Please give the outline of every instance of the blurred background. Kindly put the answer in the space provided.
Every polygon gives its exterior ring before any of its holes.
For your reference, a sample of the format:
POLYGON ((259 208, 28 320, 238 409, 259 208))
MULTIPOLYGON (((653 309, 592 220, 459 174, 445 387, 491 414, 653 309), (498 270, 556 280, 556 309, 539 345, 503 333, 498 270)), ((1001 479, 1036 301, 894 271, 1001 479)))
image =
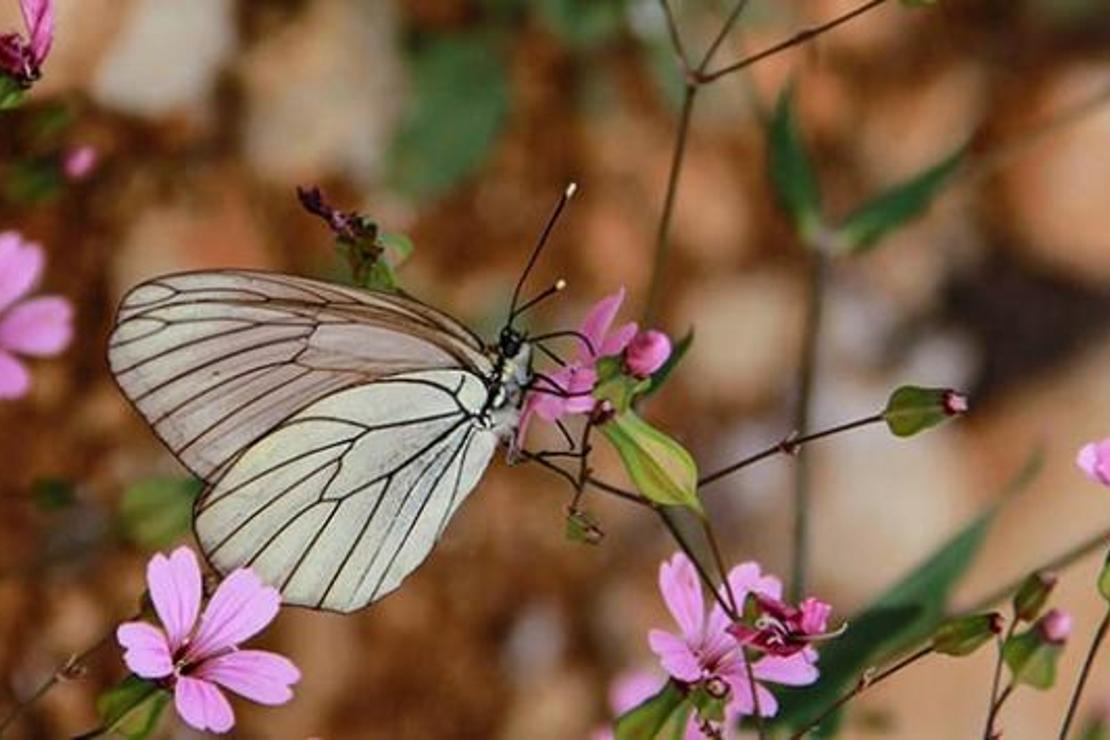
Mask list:
MULTIPOLYGON (((417 245, 401 276, 408 290, 493 336, 534 236, 568 180, 581 186, 534 278, 536 288, 564 276, 571 286, 535 319, 543 327, 572 327, 595 299, 625 284, 629 319, 643 307, 682 89, 656 0, 58 0, 57 43, 27 106, 0 119, 0 225, 41 242, 50 255, 44 286, 76 303, 77 339, 62 358, 34 362, 32 395, 0 406, 0 703, 26 696, 71 653, 85 649, 134 610, 150 549, 164 545, 142 502, 184 473, 114 387, 104 357, 115 305, 129 285, 166 271, 240 265, 337 278, 341 264, 321 223, 299 209, 293 187, 318 183, 338 206, 362 210, 417 245), (58 176, 59 153, 80 144, 96 147, 100 161, 80 183, 58 176)), ((804 259, 766 184, 762 115, 789 79, 796 79, 800 123, 817 162, 829 213, 843 214, 869 194, 923 168, 969 138, 991 164, 952 186, 926 216, 867 256, 833 267, 816 405, 817 428, 871 414, 901 382, 967 388, 974 408, 967 420, 904 442, 876 427, 814 445, 813 590, 844 616, 863 605, 987 505, 1038 444, 1047 451, 1044 474, 1001 514, 956 602, 970 603, 1110 522, 1110 493, 1084 480, 1072 463, 1080 443, 1110 434, 1110 104, 1110 15, 1107 0, 948 0, 916 10, 891 2, 812 43, 718 82, 699 95, 674 223, 659 323, 675 336, 697 329, 691 352, 648 414, 691 448, 706 472, 788 434, 804 308, 804 259)), ((607 686, 621 670, 654 666, 645 631, 671 624, 656 590, 657 567, 673 548, 659 523, 636 508, 593 497, 587 502, 608 536, 598 548, 564 539, 565 486, 541 470, 496 462, 426 565, 385 602, 348 618, 290 609, 260 643, 290 655, 305 675, 291 705, 269 710, 236 701, 238 738, 584 738, 607 717, 607 686)), ((981 734, 993 655, 986 649, 969 660, 928 660, 862 698, 847 718, 845 737, 948 738, 981 734)), ((790 460, 774 459, 705 491, 729 561, 759 559, 772 573, 789 571, 790 460)), ((1055 600, 1075 615, 1075 633, 1054 692, 1021 691, 1002 715, 1007 739, 1054 737, 1081 657, 1104 607, 1091 587, 1101 559, 1095 555, 1065 572, 1055 600)), ((62 738, 96 726, 95 696, 125 673, 115 645, 96 653, 86 676, 54 689, 12 729, 11 737, 62 738)), ((754 0, 717 58, 731 60, 852 8, 848 0, 754 0)), ((700 54, 730 7, 724 0, 680 0, 675 10, 688 47, 700 54)), ((1101 662, 1086 693, 1088 711, 1110 711, 1110 666, 1101 662)), ((17 2, 2 0, 0 29, 20 28, 17 2)), ((168 716, 162 737, 194 736, 168 716)))

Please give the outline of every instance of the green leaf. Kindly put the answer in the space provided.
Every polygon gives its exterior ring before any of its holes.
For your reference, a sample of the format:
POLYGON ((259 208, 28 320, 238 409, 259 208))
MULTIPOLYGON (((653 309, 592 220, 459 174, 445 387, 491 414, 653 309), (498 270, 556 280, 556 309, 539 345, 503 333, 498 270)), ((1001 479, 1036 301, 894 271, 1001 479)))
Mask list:
POLYGON ((509 88, 504 62, 497 50, 496 40, 485 34, 475 32, 429 38, 416 48, 411 63, 413 101, 406 118, 393 142, 390 157, 391 179, 398 188, 416 197, 441 195, 461 180, 476 171, 488 158, 503 128, 509 108, 509 88))
POLYGON ((627 410, 601 425, 600 429, 617 451, 629 476, 640 493, 651 501, 661 504, 685 506, 699 513, 703 511, 697 495, 697 467, 690 453, 676 441, 643 420, 632 410, 627 410))
POLYGON ((1053 644, 1046 641, 1038 634, 1038 628, 1034 627, 1021 634, 1011 637, 1003 646, 1003 657, 1016 683, 1026 684, 1041 690, 1046 690, 1054 685, 1056 677, 1056 667, 1059 657, 1063 650, 1062 645, 1053 644))
POLYGON ((649 397, 660 389, 687 353, 691 346, 694 339, 694 332, 691 328, 673 347, 671 353, 666 362, 649 378, 649 384, 640 397, 645 398, 649 397))
POLYGON ((541 0, 538 4, 540 13, 545 22, 565 43, 573 48, 585 50, 596 48, 616 38, 623 27, 626 13, 625 0, 541 0))
POLYGON ((668 681, 659 692, 616 719, 614 729, 615 740, 654 740, 659 737, 680 708, 686 703, 684 694, 673 681, 668 681))
POLYGON ((823 229, 822 225, 819 184, 809 159, 796 119, 793 102, 794 89, 792 85, 786 87, 781 94, 769 126, 769 176, 780 204, 791 218, 798 232, 806 242, 812 244, 823 229))
POLYGON ((966 147, 961 147, 935 165, 879 194, 847 217, 835 234, 835 243, 846 252, 856 254, 865 252, 876 246, 887 234, 923 213, 942 191, 962 164, 966 147))
POLYGON ((41 511, 54 511, 70 507, 77 500, 76 487, 72 481, 55 478, 45 478, 32 481, 32 497, 35 504, 41 511))
POLYGON ((950 389, 944 388, 930 388, 914 386, 902 386, 893 392, 883 413, 883 418, 892 433, 900 437, 908 437, 938 425, 952 417, 964 413, 967 407, 966 398, 950 389))
POLYGON ((203 486, 201 482, 192 478, 166 477, 155 477, 142 480, 132 485, 126 490, 120 503, 119 518, 123 533, 128 539, 140 546, 149 549, 159 549, 174 543, 188 532, 191 526, 193 505, 203 486))
POLYGON ((131 674, 113 688, 101 694, 96 703, 98 713, 105 728, 109 731, 133 740, 144 740, 152 735, 164 710, 170 699, 170 694, 151 682, 131 674))
POLYGON ((378 241, 385 251, 383 256, 393 268, 397 268, 411 256, 415 248, 410 236, 400 233, 381 232, 378 236, 378 241))
POLYGON ((1108 552, 1106 560, 1098 578, 1098 589, 1100 594, 1106 601, 1110 602, 1110 552, 1108 552))

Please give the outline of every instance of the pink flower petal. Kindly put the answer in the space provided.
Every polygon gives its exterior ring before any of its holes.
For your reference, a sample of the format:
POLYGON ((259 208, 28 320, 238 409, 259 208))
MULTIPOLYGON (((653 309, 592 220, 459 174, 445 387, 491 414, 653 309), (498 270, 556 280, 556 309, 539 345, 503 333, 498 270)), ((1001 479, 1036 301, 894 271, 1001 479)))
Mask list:
POLYGON ((149 562, 147 568, 147 581, 152 602, 159 617, 166 630, 173 652, 181 647, 193 629, 199 612, 202 595, 202 584, 201 571, 193 551, 185 546, 176 549, 169 557, 157 553, 149 562))
POLYGON ((640 378, 649 377, 661 368, 669 358, 672 352, 672 343, 665 333, 654 330, 647 330, 636 334, 625 349, 625 364, 633 376, 640 378))
POLYGON ((220 584, 201 617, 197 633, 188 650, 188 655, 193 662, 199 662, 235 647, 259 632, 275 618, 280 605, 280 596, 277 590, 262 583, 258 576, 248 569, 241 568, 234 571, 220 584))
POLYGON ((214 684, 204 680, 183 676, 176 681, 175 690, 175 706, 178 713, 186 723, 199 730, 217 733, 227 732, 234 726, 235 720, 233 711, 227 699, 214 684))
POLYGON ((799 652, 788 657, 765 656, 753 664, 753 671, 757 679, 785 685, 796 686, 810 685, 817 680, 819 673, 818 669, 809 660, 804 653, 799 652))
POLYGON ((1082 447, 1078 454, 1076 463, 1091 481, 1110 487, 1110 439, 1105 439, 1100 441, 1092 442, 1082 447))
POLYGON ((68 345, 72 337, 72 308, 68 301, 59 297, 38 297, 20 303, 11 308, 0 320, 0 347, 23 354, 35 356, 49 356, 59 353, 68 345))
POLYGON ((124 661, 132 672, 144 678, 163 678, 173 673, 173 663, 169 646, 165 634, 157 628, 145 622, 127 622, 118 627, 116 633, 117 640, 121 646, 125 648, 124 661))
POLYGON ((809 635, 824 633, 827 629, 828 619, 832 610, 831 605, 809 596, 798 606, 801 612, 800 625, 802 632, 809 635))
POLYGON ((609 697, 610 706, 614 713, 618 715, 630 710, 657 693, 663 686, 665 680, 653 672, 642 670, 636 670, 622 674, 615 679, 610 688, 609 697))
POLYGON ((667 607, 687 640, 698 641, 702 638, 704 626, 704 598, 696 569, 687 556, 682 553, 676 553, 670 560, 661 564, 659 575, 659 587, 667 607))
POLYGON ((12 231, 0 232, 0 312, 4 311, 16 301, 30 292, 37 282, 43 269, 45 259, 41 248, 36 244, 25 242, 18 233, 12 231))
POLYGON ((762 576, 759 564, 753 561, 749 561, 734 567, 728 575, 729 583, 738 602, 743 603, 748 593, 753 592, 761 594, 777 600, 781 600, 782 588, 781 581, 773 576, 762 576))
POLYGON ((12 355, 0 350, 0 399, 13 399, 22 397, 27 393, 30 387, 30 376, 23 364, 12 355))
POLYGON ((583 358, 595 358, 601 356, 600 352, 610 327, 624 299, 625 291, 622 285, 617 293, 602 299, 592 307, 580 327, 580 331, 590 342, 591 347, 583 347, 579 355, 583 358))
POLYGON ((599 357, 607 357, 617 355, 624 351, 636 335, 638 330, 638 325, 634 322, 630 322, 622 326, 612 333, 607 336, 602 342, 599 351, 599 357))
POLYGON ((691 682, 699 680, 702 676, 701 667, 697 657, 684 640, 677 636, 662 630, 654 629, 649 632, 648 636, 650 648, 659 657, 661 664, 668 674, 680 680, 691 682))
MULTIPOLYGON (((734 696, 726 709, 726 718, 730 715, 733 722, 740 716, 749 716, 754 714, 755 706, 752 697, 751 684, 745 673, 743 678, 736 676, 730 676, 728 680, 734 696)), ((759 712, 761 717, 772 717, 778 712, 778 702, 772 693, 757 682, 756 686, 759 702, 759 712)))
POLYGON ((54 33, 54 13, 52 0, 21 0, 21 9, 30 38, 30 43, 36 66, 41 65, 49 52, 53 41, 54 33))
POLYGON ((216 683, 238 694, 261 704, 278 705, 288 701, 294 696, 290 686, 300 680, 300 672, 293 663, 283 656, 271 652, 258 650, 239 650, 206 660, 194 673, 196 677, 216 683))

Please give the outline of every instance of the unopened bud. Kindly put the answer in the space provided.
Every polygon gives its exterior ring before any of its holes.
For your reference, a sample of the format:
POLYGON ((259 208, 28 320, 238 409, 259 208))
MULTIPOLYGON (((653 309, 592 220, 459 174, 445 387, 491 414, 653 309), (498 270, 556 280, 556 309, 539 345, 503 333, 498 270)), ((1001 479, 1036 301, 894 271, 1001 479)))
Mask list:
POLYGON ((665 333, 654 330, 648 330, 637 333, 625 350, 625 364, 630 374, 638 378, 645 378, 650 376, 662 367, 670 356, 672 351, 672 343, 665 333))
POLYGON ((1072 628, 1072 618, 1068 613, 1058 609, 1052 609, 1043 616, 1037 623, 1036 628, 1040 636, 1050 644, 1063 645, 1070 635, 1072 628))
POLYGON ((951 416, 957 416, 968 412, 970 407, 968 398, 965 394, 949 389, 943 393, 941 402, 945 413, 951 416))
POLYGON ((982 645, 1002 632, 1004 621, 1002 615, 994 612, 967 616, 951 620, 941 625, 934 634, 932 641, 933 649, 940 653, 953 656, 963 656, 971 654, 982 645))
POLYGON ((1016 620, 1021 621, 1033 621, 1040 613, 1046 603, 1058 580, 1055 574, 1037 571, 1027 577, 1013 597, 1012 603, 1016 620))

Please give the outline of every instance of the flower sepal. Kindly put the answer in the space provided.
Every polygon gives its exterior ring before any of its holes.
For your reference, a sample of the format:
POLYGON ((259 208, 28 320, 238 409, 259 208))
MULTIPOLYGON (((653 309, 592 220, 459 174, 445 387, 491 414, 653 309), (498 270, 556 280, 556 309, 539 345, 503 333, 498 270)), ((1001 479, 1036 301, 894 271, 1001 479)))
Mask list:
POLYGON ((1055 684, 1058 660, 1063 651, 1071 626, 1070 616, 1054 608, 1040 618, 1030 629, 1009 639, 1003 647, 1003 657, 1016 683, 1026 684, 1041 690, 1047 690, 1055 684))
POLYGON ((121 735, 132 740, 142 740, 152 735, 172 697, 171 693, 157 682, 130 674, 114 687, 105 691, 97 698, 96 706, 105 734, 121 735))

